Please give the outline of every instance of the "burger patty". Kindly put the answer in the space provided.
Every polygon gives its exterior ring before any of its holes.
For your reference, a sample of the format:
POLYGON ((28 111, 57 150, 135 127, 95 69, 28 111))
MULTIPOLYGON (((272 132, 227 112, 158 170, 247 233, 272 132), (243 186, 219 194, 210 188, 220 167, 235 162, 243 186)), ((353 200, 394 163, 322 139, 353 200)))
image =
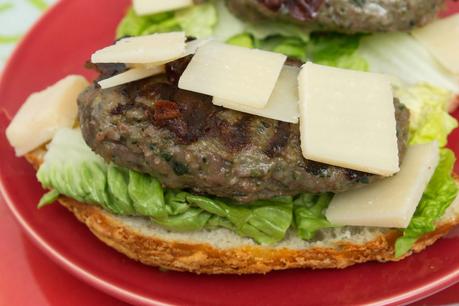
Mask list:
MULTIPOLYGON (((299 126, 214 106, 210 96, 179 89, 176 83, 188 60, 180 60, 168 65, 167 74, 104 90, 93 84, 80 95, 78 102, 80 124, 85 141, 93 150, 107 161, 117 165, 149 174, 159 179, 163 186, 174 189, 189 189, 194 192, 230 198, 242 203, 284 195, 294 195, 304 192, 340 192, 368 184, 381 178, 370 174, 307 160, 303 158, 300 143, 299 126)), ((407 146, 409 111, 396 100, 395 104, 399 153, 402 158, 407 146)), ((106 75, 113 75, 113 69, 106 69, 106 75)))
POLYGON ((408 31, 414 27, 421 26, 434 19, 436 15, 443 6, 444 0, 406 0, 402 1, 392 0, 226 0, 228 6, 233 13, 246 20, 255 22, 267 19, 273 19, 285 21, 291 21, 318 30, 350 33, 365 32, 408 31))

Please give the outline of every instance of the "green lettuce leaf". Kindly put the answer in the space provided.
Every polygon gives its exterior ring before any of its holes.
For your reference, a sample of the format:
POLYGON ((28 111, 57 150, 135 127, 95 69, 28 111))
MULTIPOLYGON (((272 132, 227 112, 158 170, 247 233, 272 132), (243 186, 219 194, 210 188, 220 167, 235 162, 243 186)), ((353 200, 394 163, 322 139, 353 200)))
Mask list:
POLYGON ((86 145, 79 130, 61 129, 53 139, 44 158, 44 162, 38 170, 37 176, 42 185, 52 191, 44 195, 38 207, 54 202, 59 195, 64 195, 86 203, 98 205, 114 214, 126 216, 138 216, 149 217, 153 222, 173 231, 190 231, 223 227, 231 230, 244 237, 249 237, 262 244, 271 244, 282 240, 292 223, 293 201, 291 197, 278 197, 270 200, 256 201, 248 205, 238 205, 228 200, 193 195, 185 192, 163 189, 158 180, 148 175, 124 169, 111 164, 107 164, 86 145))
POLYGON ((261 39, 258 38, 252 33, 246 29, 247 32, 237 34, 227 40, 227 43, 244 47, 261 49, 281 53, 291 58, 297 59, 305 62, 309 60, 319 64, 341 68, 363 71, 368 71, 368 62, 356 52, 359 46, 360 36, 356 35, 347 35, 335 33, 311 33, 311 40, 305 40, 299 37, 278 35, 271 35, 261 39))
POLYGON ((307 47, 308 43, 299 38, 295 37, 288 37, 277 35, 275 36, 271 36, 266 38, 259 43, 259 48, 275 52, 281 53, 289 57, 293 58, 298 59, 304 62, 307 61, 307 47))
POLYGON ((305 62, 309 60, 319 64, 341 68, 363 71, 368 71, 368 64, 366 60, 357 53, 361 36, 357 35, 347 35, 336 33, 311 33, 310 39, 306 40, 298 36, 270 35, 260 39, 246 28, 246 32, 238 34, 228 39, 227 43, 250 48, 256 48, 281 53, 295 59, 305 62))
POLYGON ((166 32, 182 30, 188 35, 198 38, 205 38, 211 36, 219 40, 235 45, 251 48, 259 48, 284 54, 292 58, 304 61, 311 60, 320 64, 342 68, 367 71, 368 67, 367 61, 357 53, 361 39, 361 35, 349 35, 334 33, 329 34, 323 33, 312 33, 300 26, 277 21, 266 21, 261 23, 253 24, 240 20, 232 15, 222 0, 217 0, 180 10, 147 16, 137 16, 131 8, 120 24, 117 31, 117 37, 143 35, 160 32, 166 32))
MULTIPOLYGON (((191 205, 196 206, 220 219, 216 224, 227 223, 223 226, 233 230, 239 235, 253 238, 257 242, 263 244, 272 244, 283 239, 292 222, 292 199, 289 197, 279 197, 271 200, 255 201, 249 206, 233 205, 228 201, 193 195, 189 195, 187 199, 191 205)), ((213 219, 214 225, 217 220, 213 219)), ((213 223, 208 226, 213 227, 213 223)))
POLYGON ((42 196, 37 207, 40 208, 44 207, 53 203, 59 198, 60 194, 58 191, 54 190, 51 190, 42 196))
POLYGON ((242 33, 234 36, 230 38, 226 41, 226 43, 237 46, 248 48, 256 48, 258 43, 252 35, 248 33, 242 33))
POLYGON ((302 27, 297 25, 275 21, 267 21, 255 24, 243 21, 233 15, 226 6, 223 0, 215 0, 214 4, 217 11, 218 21, 213 34, 211 35, 220 41, 226 41, 231 38, 242 33, 248 33, 258 40, 262 40, 268 37, 274 36, 291 37, 297 38, 306 43, 309 39, 310 30, 306 30, 302 27))
POLYGON ((439 145, 442 147, 446 145, 448 136, 453 129, 457 127, 457 121, 447 111, 447 106, 453 97, 452 93, 446 90, 427 84, 421 84, 413 86, 397 88, 396 95, 400 100, 410 111, 410 123, 409 144, 420 144, 434 141, 438 141, 439 145))
POLYGON ((247 33, 242 33, 234 36, 228 39, 226 43, 243 47, 250 48, 257 48, 269 51, 277 52, 285 55, 292 58, 298 59, 302 61, 307 61, 307 43, 298 38, 292 37, 285 37, 278 35, 268 37, 262 40, 256 39, 253 34, 247 33))
POLYGON ((434 231, 436 227, 436 223, 444 214, 446 210, 451 204, 457 196, 458 190, 456 183, 451 175, 455 161, 455 155, 450 149, 442 149, 440 155, 440 160, 436 170, 425 191, 412 219, 408 227, 405 229, 402 237, 398 238, 395 244, 395 253, 396 257, 402 256, 408 252, 419 238, 425 234, 434 231))
POLYGON ((177 11, 175 14, 175 18, 176 18, 182 30, 189 36, 197 38, 203 38, 211 36, 217 23, 218 19, 217 13, 215 7, 212 3, 206 3, 199 5, 193 6, 189 8, 177 11))
POLYGON ((139 173, 135 171, 129 171, 128 195, 132 199, 134 210, 135 208, 136 213, 142 216, 149 216, 160 219, 167 217, 166 203, 165 202, 162 188, 160 182, 148 175, 139 173))
POLYGON ((131 7, 118 26, 116 36, 119 38, 127 36, 137 36, 157 33, 177 31, 184 31, 186 35, 201 38, 210 36, 213 32, 214 27, 217 23, 217 13, 213 4, 209 3, 205 3, 180 10, 155 14, 146 16, 138 16, 131 7))
POLYGON ((138 36, 151 33, 158 32, 167 32, 179 30, 180 28, 175 18, 173 13, 167 12, 154 15, 150 16, 138 16, 131 7, 125 16, 120 23, 117 28, 116 37, 120 38, 128 36, 138 36))
POLYGON ((361 56, 357 53, 360 43, 361 35, 347 35, 336 33, 312 33, 310 43, 308 46, 308 55, 309 59, 318 64, 353 70, 366 71, 369 69, 368 62, 361 56))
POLYGON ((303 239, 308 240, 313 238, 318 230, 334 227, 325 217, 325 212, 333 197, 333 193, 311 194, 306 194, 306 193, 299 196, 294 202, 294 221, 298 236, 303 239))

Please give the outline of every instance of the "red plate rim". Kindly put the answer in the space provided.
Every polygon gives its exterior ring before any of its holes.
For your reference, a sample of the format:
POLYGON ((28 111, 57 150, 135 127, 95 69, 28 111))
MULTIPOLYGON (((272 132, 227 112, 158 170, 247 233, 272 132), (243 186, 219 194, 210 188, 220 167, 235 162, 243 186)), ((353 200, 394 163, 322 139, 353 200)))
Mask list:
MULTIPOLYGON (((5 199, 5 203, 28 236, 36 246, 51 258, 57 264, 81 280, 108 294, 126 302, 145 305, 172 305, 144 295, 134 293, 94 275, 60 254, 57 250, 35 231, 29 223, 20 213, 16 208, 5 187, 3 177, 0 175, 0 195, 5 199)), ((425 285, 388 298, 381 299, 366 305, 396 305, 410 303, 414 302, 434 294, 451 286, 459 282, 459 269, 456 269, 442 277, 430 282, 425 285)), ((11 57, 8 59, 4 69, 0 76, 0 89, 4 86, 5 80, 13 71, 13 63, 17 61, 28 40, 44 27, 45 21, 51 18, 73 0, 61 0, 56 3, 40 18, 26 35, 21 40, 11 57)))

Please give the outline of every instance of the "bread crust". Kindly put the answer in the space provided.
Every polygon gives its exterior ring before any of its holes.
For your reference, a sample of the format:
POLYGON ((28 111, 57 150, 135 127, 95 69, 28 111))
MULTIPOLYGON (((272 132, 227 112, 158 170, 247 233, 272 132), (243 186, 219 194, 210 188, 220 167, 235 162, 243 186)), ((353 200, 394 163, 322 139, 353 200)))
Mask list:
MULTIPOLYGON (((413 249, 403 257, 395 258, 394 253, 395 240, 402 234, 397 230, 392 230, 364 244, 356 244, 348 242, 339 243, 336 247, 313 247, 301 249, 283 248, 276 248, 258 245, 251 245, 229 248, 218 248, 206 243, 194 243, 168 239, 155 235, 147 235, 125 223, 120 219, 98 207, 78 202, 67 197, 60 197, 59 202, 68 209, 82 222, 87 225, 93 234, 106 244, 129 257, 147 265, 160 267, 171 270, 210 274, 242 274, 265 273, 275 270, 298 268, 322 269, 327 268, 344 268, 359 263, 370 261, 376 261, 383 262, 400 260, 410 255, 421 251, 443 236, 459 222, 459 216, 438 225, 435 231, 427 234, 417 241, 413 249)), ((36 168, 41 164, 43 154, 47 151, 41 148, 26 156, 27 160, 36 168)))

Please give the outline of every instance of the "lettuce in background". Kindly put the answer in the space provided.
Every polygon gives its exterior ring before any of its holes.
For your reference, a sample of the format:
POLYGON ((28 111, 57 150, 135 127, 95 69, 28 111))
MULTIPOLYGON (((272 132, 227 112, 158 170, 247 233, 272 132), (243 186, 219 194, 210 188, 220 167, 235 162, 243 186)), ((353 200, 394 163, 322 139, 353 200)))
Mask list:
POLYGON ((369 71, 394 76, 403 84, 414 85, 422 83, 428 83, 433 85, 450 91, 459 95, 459 86, 458 77, 453 74, 442 67, 430 53, 415 39, 408 33, 396 32, 391 33, 381 33, 364 36, 361 40, 357 54, 365 59, 369 64, 369 71))
POLYGON ((218 20, 216 9, 212 3, 205 3, 180 10, 155 14, 146 16, 138 16, 131 7, 118 26, 116 36, 120 38, 127 36, 138 36, 156 33, 179 31, 184 31, 186 35, 198 38, 202 38, 211 36, 214 28, 218 20))
POLYGON ((363 71, 368 71, 369 67, 368 62, 361 56, 357 52, 360 45, 361 35, 348 35, 336 33, 311 33, 311 42, 308 46, 308 58, 315 63, 330 66, 346 69, 349 69, 363 71))
POLYGON ((365 71, 369 70, 368 62, 361 56, 357 52, 361 37, 357 35, 347 35, 336 33, 312 33, 309 40, 305 41, 297 37, 291 36, 272 35, 262 39, 258 39, 249 32, 245 32, 236 35, 228 39, 227 43, 249 48, 256 48, 281 53, 291 58, 300 60, 304 62, 311 61, 318 64, 352 70, 365 71))
POLYGON ((334 33, 311 33, 300 26, 276 21, 269 21, 258 24, 251 24, 240 20, 231 14, 222 0, 216 0, 188 8, 176 11, 162 13, 145 16, 137 16, 131 7, 117 28, 117 38, 128 36, 137 36, 163 32, 183 31, 189 36, 200 38, 213 37, 217 40, 244 47, 261 49, 281 53, 304 62, 310 60, 320 64, 348 69, 368 71, 368 62, 357 53, 360 43, 361 35, 349 35, 334 33))

